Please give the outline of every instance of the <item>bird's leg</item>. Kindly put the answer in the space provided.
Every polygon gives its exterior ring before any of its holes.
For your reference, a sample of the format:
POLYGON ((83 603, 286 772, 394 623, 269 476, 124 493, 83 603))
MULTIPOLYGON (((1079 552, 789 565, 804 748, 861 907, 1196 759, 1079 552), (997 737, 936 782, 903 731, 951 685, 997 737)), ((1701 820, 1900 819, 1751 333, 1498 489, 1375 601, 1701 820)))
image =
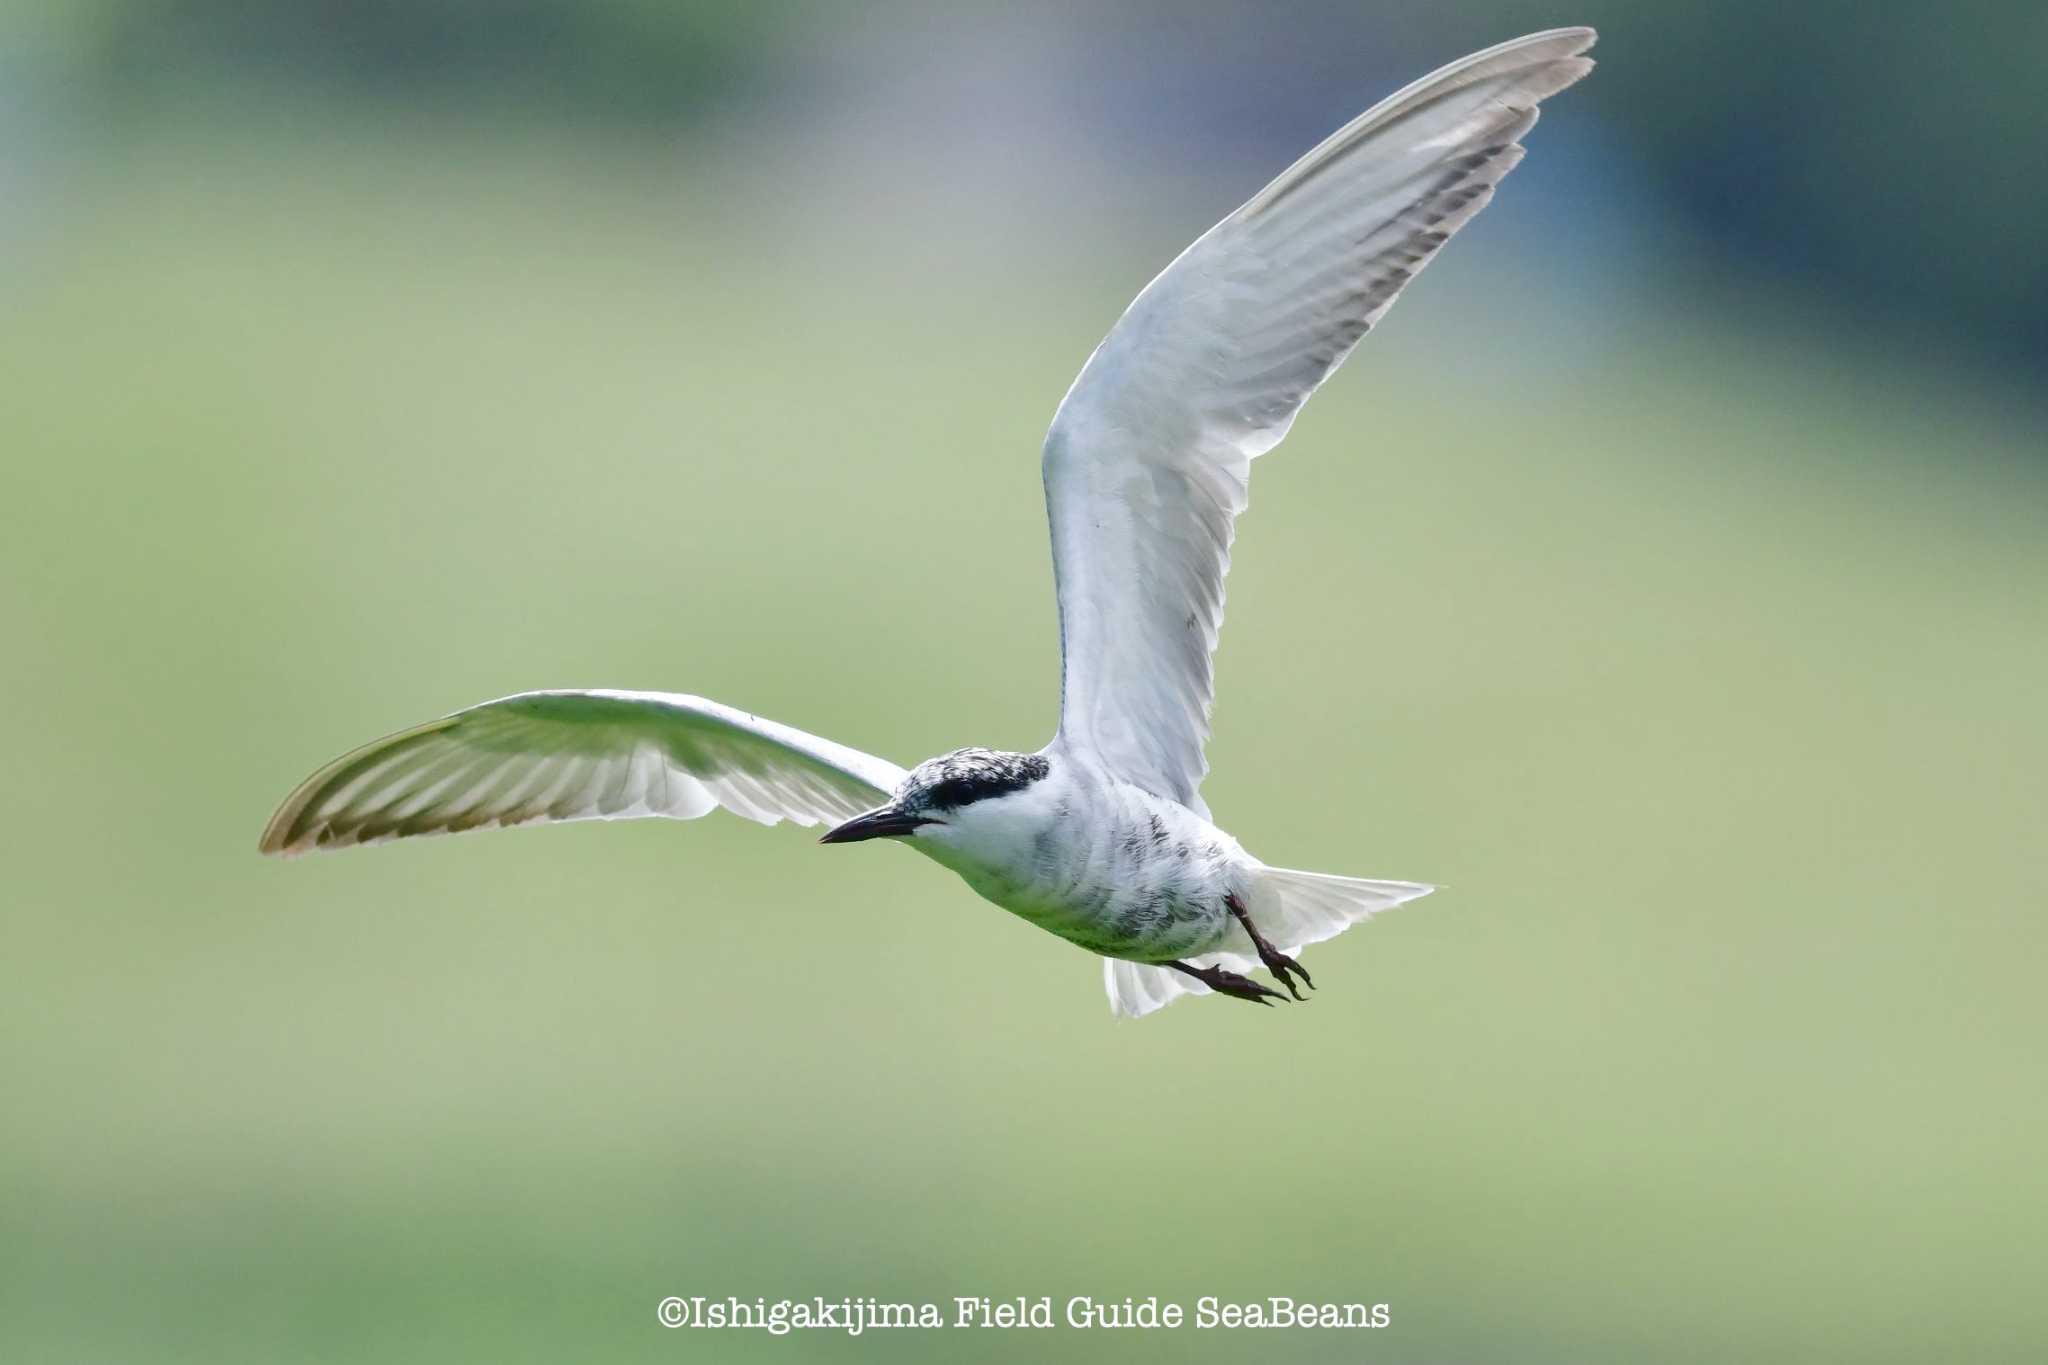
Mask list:
POLYGON ((1302 982, 1312 990, 1314 983, 1305 969, 1294 959, 1280 952, 1269 943, 1254 925, 1243 902, 1234 894, 1227 894, 1224 903, 1249 936, 1263 964, 1297 1002, 1304 998, 1296 988, 1293 975, 1298 973, 1302 982))
POLYGON ((1212 990, 1222 994, 1270 1006, 1272 999, 1286 999, 1279 993, 1242 975, 1228 971, 1220 967, 1199 967, 1177 960, 1164 964, 1201 982, 1212 990))

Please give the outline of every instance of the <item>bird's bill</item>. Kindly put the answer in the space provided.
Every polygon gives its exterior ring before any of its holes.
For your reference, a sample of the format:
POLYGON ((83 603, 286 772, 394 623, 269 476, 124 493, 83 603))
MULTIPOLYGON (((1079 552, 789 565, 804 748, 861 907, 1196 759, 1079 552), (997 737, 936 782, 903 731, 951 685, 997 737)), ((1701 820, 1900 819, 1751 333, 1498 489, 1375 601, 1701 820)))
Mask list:
POLYGON ((832 829, 820 837, 819 842, 825 844, 854 842, 884 837, 904 836, 930 821, 892 805, 878 808, 855 817, 832 829))

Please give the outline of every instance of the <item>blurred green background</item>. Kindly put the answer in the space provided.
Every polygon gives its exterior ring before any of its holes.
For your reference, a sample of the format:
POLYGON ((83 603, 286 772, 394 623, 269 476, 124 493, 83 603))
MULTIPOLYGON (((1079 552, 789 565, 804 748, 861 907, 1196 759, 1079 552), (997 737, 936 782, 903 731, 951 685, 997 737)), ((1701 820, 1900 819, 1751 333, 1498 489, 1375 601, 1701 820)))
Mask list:
POLYGON ((1965 5, 1940 25, 1871 15, 1819 43, 1771 6, 1384 5, 1048 7, 99 3, 6 10, 0 143, 0 698, 12 718, 0 924, 0 1358, 8 1361, 886 1359, 2038 1359, 2048 1344, 2043 1170, 2048 441, 2037 127, 2020 121, 2039 8, 1965 5), (271 805, 319 761, 401 725, 524 687, 607 685, 696 691, 906 761, 966 743, 1035 748, 1054 725, 1057 650, 1035 449, 1058 395, 1127 299, 1167 258, 1328 128, 1434 64, 1521 30, 1598 21, 1602 69, 1548 112, 1523 169, 1264 462, 1238 544, 1207 795, 1223 824, 1276 864, 1447 883, 1446 892, 1315 951, 1312 1005, 1260 1012, 1210 1000, 1113 1023, 1094 963, 901 850, 831 848, 735 820, 568 827, 278 864, 252 852, 271 805), (665 1333, 653 1306, 666 1295, 1265 1297, 1389 1303, 1377 1333, 665 1333))

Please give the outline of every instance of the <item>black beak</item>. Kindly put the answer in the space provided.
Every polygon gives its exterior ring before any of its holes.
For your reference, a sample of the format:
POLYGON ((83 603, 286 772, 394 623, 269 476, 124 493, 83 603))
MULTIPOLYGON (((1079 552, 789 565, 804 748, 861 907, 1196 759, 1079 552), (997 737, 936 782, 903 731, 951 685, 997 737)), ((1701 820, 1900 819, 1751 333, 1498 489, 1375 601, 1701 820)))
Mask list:
POLYGON ((825 844, 855 842, 877 838, 907 835, 920 826, 931 821, 893 806, 884 806, 858 816, 832 829, 820 837, 819 842, 825 844))

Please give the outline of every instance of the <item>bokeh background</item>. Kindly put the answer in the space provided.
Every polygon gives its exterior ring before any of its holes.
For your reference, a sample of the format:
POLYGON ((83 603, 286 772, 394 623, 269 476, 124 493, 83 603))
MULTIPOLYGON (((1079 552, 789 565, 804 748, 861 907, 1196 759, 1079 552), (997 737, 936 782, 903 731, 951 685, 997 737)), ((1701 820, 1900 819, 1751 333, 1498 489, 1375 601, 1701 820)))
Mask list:
POLYGON ((95 0, 0 10, 0 691, 11 724, 0 801, 0 1359, 26 1361, 1131 1360, 2041 1359, 2044 1307, 2048 670, 2048 210, 2037 102, 2048 15, 2039 5, 1250 3, 737 5, 649 0, 95 0), (1261 466, 1232 582, 1208 795, 1221 821, 1270 862, 1450 887, 1314 953, 1314 1003, 1260 1013, 1213 1000, 1113 1023, 1093 963, 897 849, 833 849, 738 821, 565 827, 278 864, 252 851, 271 805, 317 763, 365 739, 477 700, 539 685, 697 691, 907 761, 968 742, 1034 748, 1054 725, 1057 650, 1035 450, 1056 398, 1128 297, 1181 246, 1334 125, 1440 61, 1565 21, 1599 24, 1601 70, 1548 109, 1526 164, 1261 466), (1392 1305, 1381 1333, 668 1333, 653 1316, 665 1296, 1288 1296, 1392 1305))

